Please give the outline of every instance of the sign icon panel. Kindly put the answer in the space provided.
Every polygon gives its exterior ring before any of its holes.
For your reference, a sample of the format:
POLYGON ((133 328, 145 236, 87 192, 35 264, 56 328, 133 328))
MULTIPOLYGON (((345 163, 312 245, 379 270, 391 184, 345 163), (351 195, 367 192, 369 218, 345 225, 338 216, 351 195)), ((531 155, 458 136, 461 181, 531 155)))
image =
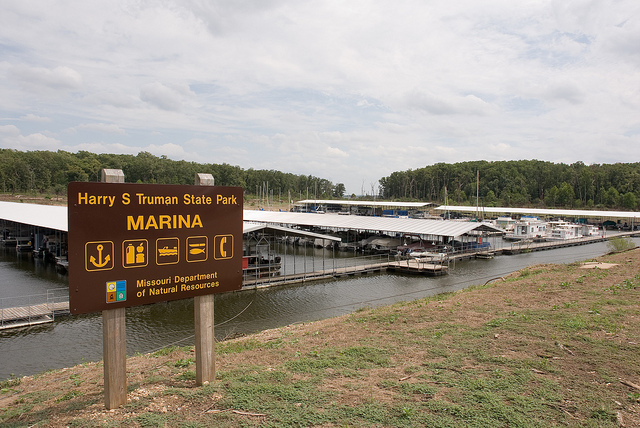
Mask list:
POLYGON ((158 238, 156 241, 156 265, 162 265, 175 264, 179 262, 179 238, 158 238))
POLYGON ((109 241, 95 241, 85 243, 85 267, 86 271, 100 271, 113 269, 114 251, 114 247, 113 242, 109 241))
POLYGON ((208 257, 208 238, 205 236, 192 236, 187 238, 186 261, 189 262, 197 262, 206 261, 208 257))
POLYGON ((107 303, 110 303, 124 301, 126 300, 126 280, 120 280, 118 281, 108 281, 106 284, 106 299, 107 303))
POLYGON ((229 259, 233 258, 233 235, 218 235, 214 237, 214 259, 217 260, 229 259))
POLYGON ((145 267, 148 263, 148 241, 145 239, 138 239, 136 240, 127 240, 123 241, 123 267, 126 268, 145 267))

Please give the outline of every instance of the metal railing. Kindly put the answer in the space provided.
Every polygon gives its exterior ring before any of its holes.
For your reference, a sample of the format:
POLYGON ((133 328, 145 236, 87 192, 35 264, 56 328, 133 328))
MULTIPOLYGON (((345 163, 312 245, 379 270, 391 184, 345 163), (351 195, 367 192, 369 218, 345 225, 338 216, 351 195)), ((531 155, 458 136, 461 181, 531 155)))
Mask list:
POLYGON ((5 327, 19 320, 25 321, 29 324, 46 316, 50 317, 53 322, 56 312, 61 311, 68 301, 68 288, 59 288, 57 289, 49 289, 45 293, 22 296, 0 298, 0 326, 5 327))
POLYGON ((390 260, 390 254, 378 254, 374 255, 370 255, 350 257, 334 258, 324 260, 323 267, 319 270, 296 272, 283 275, 279 274, 279 264, 273 263, 267 263, 263 264, 258 267, 252 267, 243 270, 243 286, 245 287, 273 285, 307 281, 317 279, 328 278, 367 272, 379 270, 387 264, 390 260))

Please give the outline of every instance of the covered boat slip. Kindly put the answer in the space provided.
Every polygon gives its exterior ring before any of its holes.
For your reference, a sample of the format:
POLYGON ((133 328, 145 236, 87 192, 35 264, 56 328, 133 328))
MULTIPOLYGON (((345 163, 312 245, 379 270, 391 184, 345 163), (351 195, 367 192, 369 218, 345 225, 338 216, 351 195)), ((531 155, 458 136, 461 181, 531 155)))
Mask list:
POLYGON ((465 236, 470 236, 474 238, 483 234, 503 234, 503 230, 489 223, 403 218, 371 217, 367 216, 346 216, 338 215, 288 212, 262 211, 244 210, 244 220, 252 222, 274 224, 291 227, 319 228, 328 231, 367 231, 392 235, 420 236, 425 240, 435 241, 444 244, 465 236))
POLYGON ((377 201, 337 200, 305 199, 295 203, 293 211, 300 212, 310 212, 319 213, 330 212, 342 214, 351 214, 371 216, 385 216, 396 217, 394 216, 421 218, 428 216, 428 209, 437 205, 429 202, 401 202, 377 201))
POLYGON ((628 222, 631 230, 640 226, 640 212, 624 211, 584 210, 552 209, 522 208, 498 207, 482 207, 464 206, 442 205, 434 209, 440 212, 455 212, 468 213, 485 217, 489 215, 529 215, 553 218, 591 219, 603 224, 612 219, 628 222))
POLYGON ((15 241, 17 251, 24 251, 41 250, 40 255, 50 255, 54 257, 59 257, 66 253, 68 225, 67 218, 67 208, 63 206, 39 205, 26 203, 0 202, 0 222, 2 243, 6 246, 14 246, 15 241))

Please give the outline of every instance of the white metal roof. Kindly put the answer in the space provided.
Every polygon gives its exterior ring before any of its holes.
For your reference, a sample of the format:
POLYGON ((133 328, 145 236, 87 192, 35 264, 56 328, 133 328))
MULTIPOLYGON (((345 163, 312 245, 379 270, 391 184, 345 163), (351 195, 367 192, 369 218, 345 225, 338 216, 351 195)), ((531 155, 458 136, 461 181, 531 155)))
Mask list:
POLYGON ((304 213, 244 210, 244 220, 247 221, 268 223, 282 225, 293 225, 314 226, 332 229, 364 230, 408 234, 458 237, 474 230, 480 230, 492 232, 503 232, 502 230, 486 223, 438 220, 360 216, 349 215, 304 213))
MULTIPOLYGON (((68 212, 67 207, 25 203, 4 202, 0 202, 0 221, 2 219, 14 222, 46 228, 68 232, 68 212)), ((251 224, 243 221, 243 233, 264 229, 269 229, 273 232, 281 234, 287 234, 293 236, 305 236, 330 240, 340 240, 340 238, 299 230, 293 230, 278 226, 261 224, 251 224)))
POLYGON ((338 241, 342 239, 337 237, 315 233, 302 230, 293 229, 274 225, 258 224, 245 221, 243 223, 243 234, 255 231, 262 230, 267 230, 276 235, 298 236, 302 236, 327 240, 338 241))
POLYGON ((304 204, 327 205, 337 205, 360 206, 390 207, 403 208, 424 208, 435 204, 428 202, 400 202, 378 201, 352 200, 327 200, 307 199, 296 202, 296 205, 304 204))
MULTIPOLYGON (((485 213, 508 214, 535 215, 559 216, 592 218, 640 218, 640 212, 620 211, 583 210, 551 209, 520 208, 498 207, 480 207, 479 210, 485 213)), ((441 211, 446 211, 469 212, 475 213, 478 208, 471 206, 461 206, 443 205, 434 209, 441 211)))
POLYGON ((15 222, 63 231, 68 231, 67 207, 63 206, 42 205, 26 203, 4 202, 0 202, 0 219, 3 219, 15 222))

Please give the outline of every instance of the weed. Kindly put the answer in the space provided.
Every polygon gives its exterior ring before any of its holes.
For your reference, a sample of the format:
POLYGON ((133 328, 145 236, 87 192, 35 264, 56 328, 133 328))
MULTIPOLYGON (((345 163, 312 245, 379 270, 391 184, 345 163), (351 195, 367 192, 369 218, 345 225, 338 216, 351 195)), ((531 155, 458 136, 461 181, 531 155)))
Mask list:
POLYGON ((166 356, 177 350, 181 350, 185 352, 189 352, 191 350, 190 346, 183 347, 173 346, 168 346, 170 347, 163 348, 151 354, 152 356, 157 357, 161 357, 166 356))
POLYGON ((21 383, 21 378, 19 378, 12 374, 10 378, 4 381, 0 382, 0 389, 2 389, 4 394, 4 390, 7 390, 7 393, 9 388, 13 388, 20 385, 21 383))
POLYGON ((72 374, 70 377, 76 387, 80 386, 84 381, 80 378, 80 376, 76 374, 72 374))
POLYGON ((243 340, 242 341, 224 342, 216 345, 216 354, 225 354, 240 353, 251 350, 260 349, 277 349, 283 346, 284 342, 281 337, 271 340, 263 342, 253 339, 243 340))
POLYGON ((196 379, 196 372, 193 370, 187 370, 178 376, 178 379, 181 380, 185 381, 194 380, 196 379))
POLYGON ((66 393, 61 397, 59 398, 55 401, 60 402, 70 400, 76 397, 83 395, 81 392, 77 391, 70 391, 66 393))
POLYGON ((326 349, 318 352, 317 356, 311 357, 306 356, 287 361, 285 366, 292 371, 302 373, 317 373, 326 369, 331 368, 335 370, 356 370, 376 367, 386 367, 390 364, 386 351, 375 348, 363 347, 353 347, 344 349, 326 349))
POLYGON ((484 324, 488 327, 494 328, 495 327, 499 327, 508 322, 508 319, 504 318, 495 318, 484 324))
POLYGON ((424 395, 433 396, 437 392, 437 388, 430 384, 426 383, 400 383, 400 389, 403 393, 408 394, 420 394, 424 395))
POLYGON ((608 239, 607 246, 610 252, 617 252, 624 251, 630 249, 635 248, 635 244, 630 237, 626 236, 627 237, 615 237, 608 239))
POLYGON ((566 328, 572 330, 578 330, 585 329, 589 326, 586 320, 580 316, 574 316, 564 320, 563 325, 566 328))
POLYGON ((154 413, 145 413, 139 415, 132 419, 132 421, 137 423, 142 427, 163 427, 167 425, 168 420, 167 416, 154 413))
POLYGON ((608 421, 612 422, 616 421, 616 416, 614 413, 604 409, 600 409, 596 410, 593 410, 590 415, 590 419, 593 419, 601 421, 608 421))
POLYGON ((185 359, 181 359, 177 360, 174 364, 174 366, 180 368, 184 368, 188 367, 194 363, 194 362, 193 358, 187 358, 185 359))
POLYGON ((613 286, 606 288, 605 291, 632 290, 637 288, 640 283, 640 276, 636 275, 633 279, 626 279, 621 282, 623 283, 613 285, 613 286))

